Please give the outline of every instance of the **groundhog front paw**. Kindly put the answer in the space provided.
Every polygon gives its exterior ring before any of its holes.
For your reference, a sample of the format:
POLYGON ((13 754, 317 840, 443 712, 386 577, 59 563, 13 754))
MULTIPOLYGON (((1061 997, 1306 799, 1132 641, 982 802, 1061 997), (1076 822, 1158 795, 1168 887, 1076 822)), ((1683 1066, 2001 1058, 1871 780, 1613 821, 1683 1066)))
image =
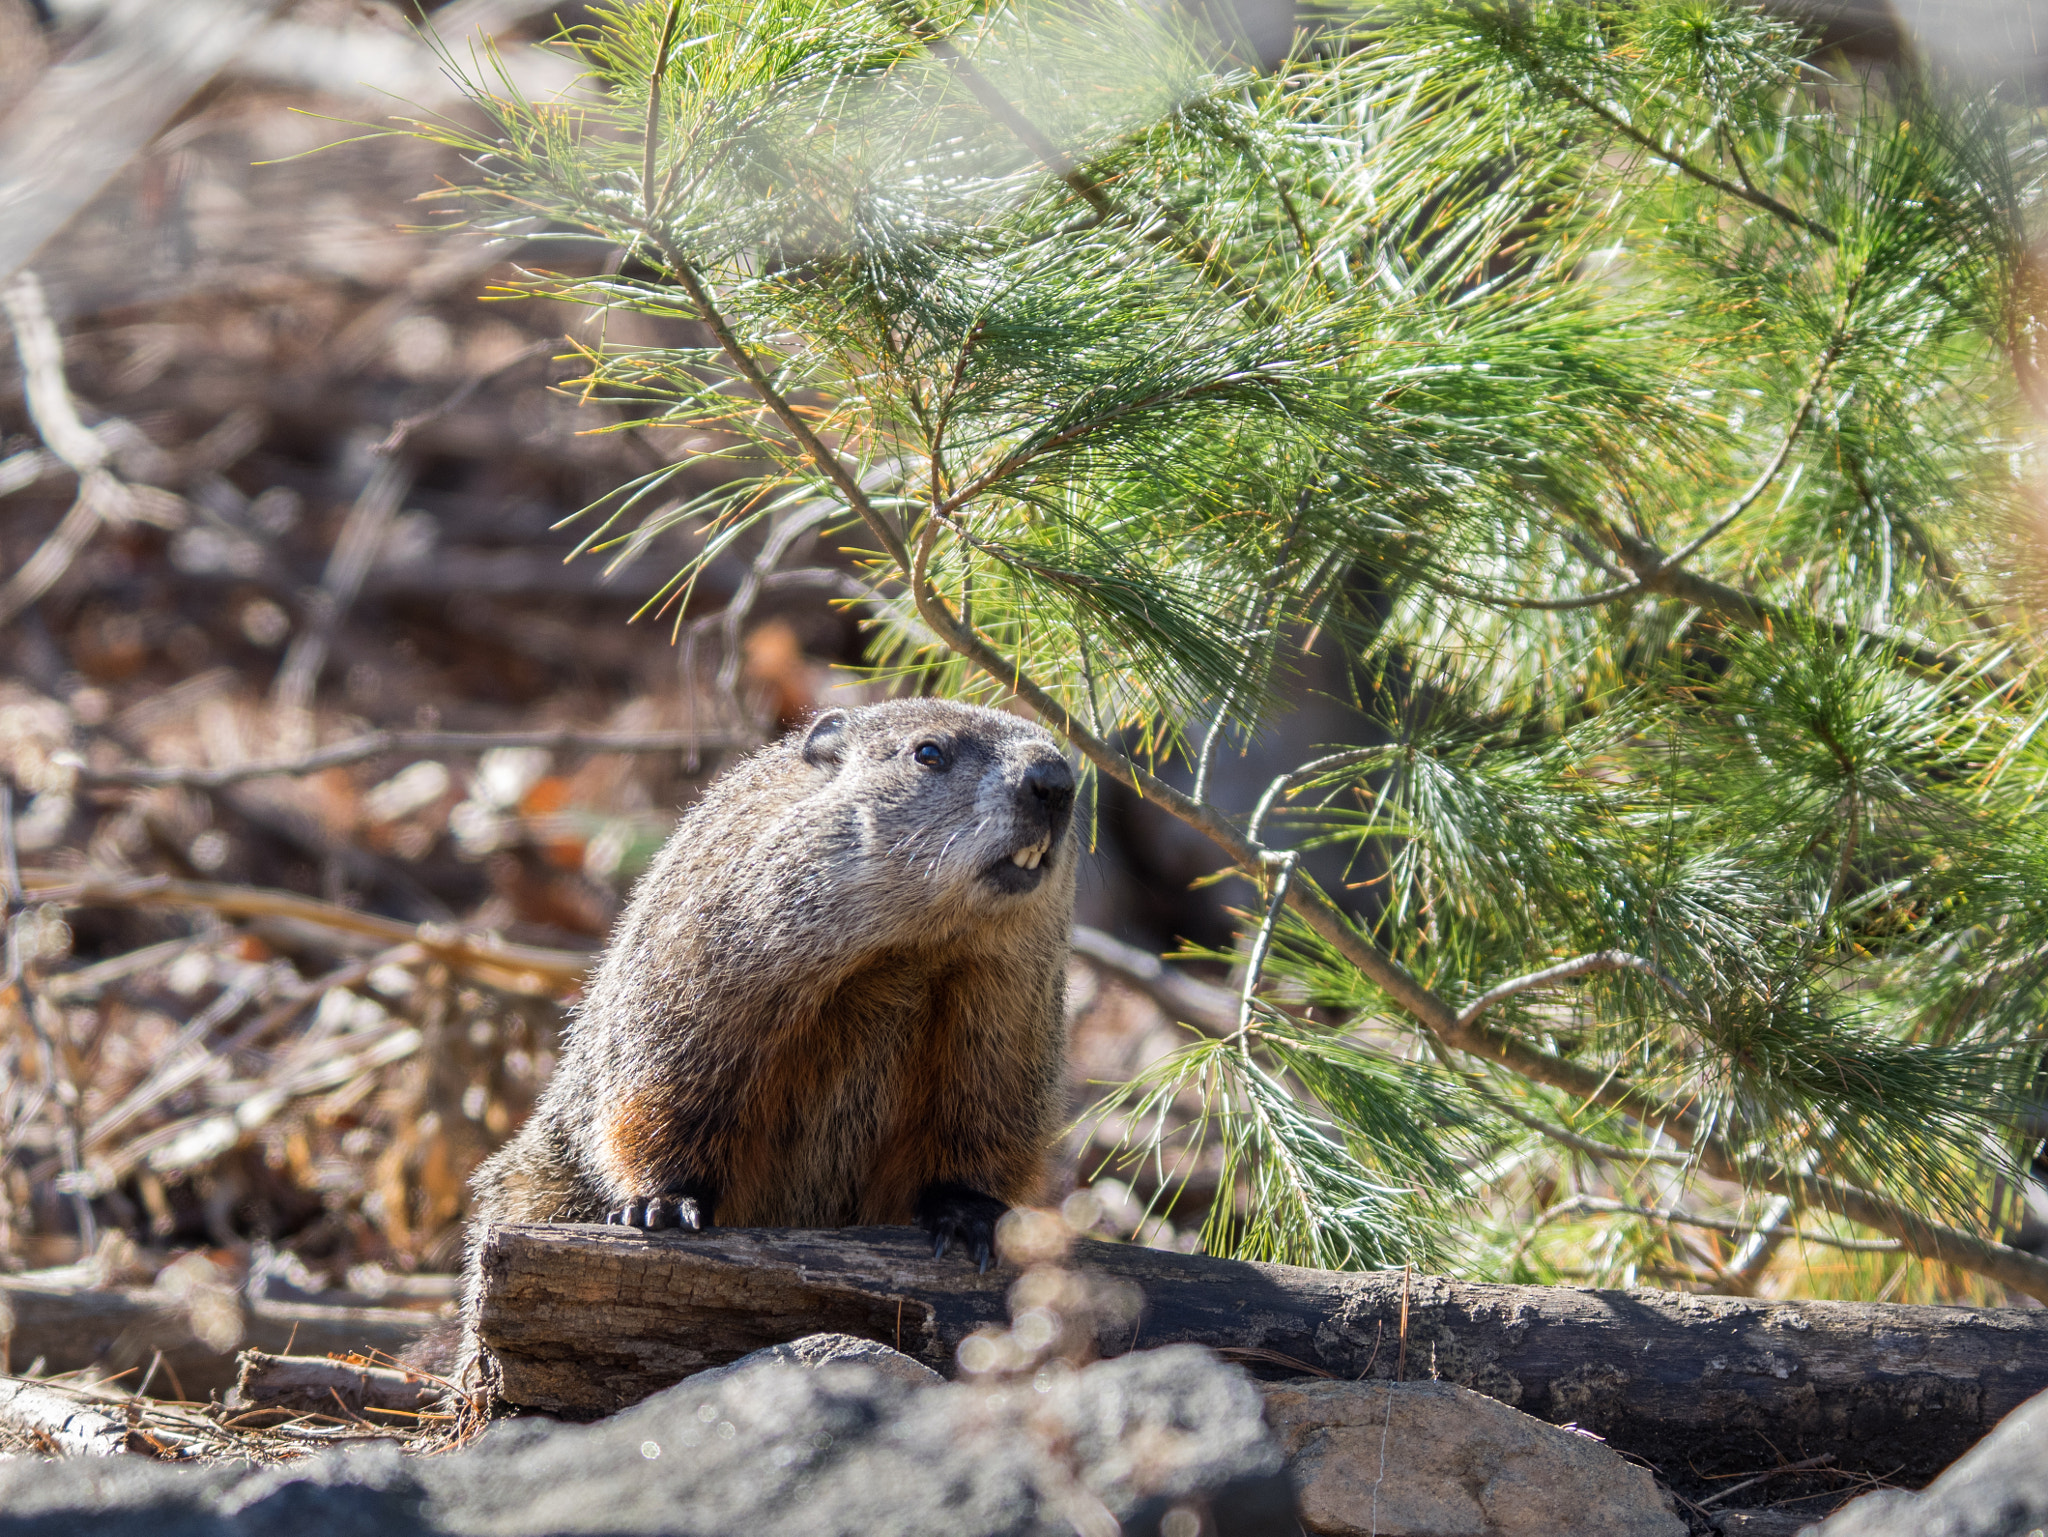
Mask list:
POLYGON ((652 1231, 671 1228, 700 1232, 712 1226, 710 1203, 692 1194, 672 1192, 653 1196, 628 1198, 618 1207, 606 1213, 606 1225, 620 1225, 652 1231))
POLYGON ((979 1272, 986 1272, 992 1253, 996 1224, 1008 1209, 1006 1203, 964 1185, 947 1183, 927 1186, 913 1208, 918 1222, 934 1239, 934 1258, 942 1257, 956 1238, 975 1261, 979 1272))

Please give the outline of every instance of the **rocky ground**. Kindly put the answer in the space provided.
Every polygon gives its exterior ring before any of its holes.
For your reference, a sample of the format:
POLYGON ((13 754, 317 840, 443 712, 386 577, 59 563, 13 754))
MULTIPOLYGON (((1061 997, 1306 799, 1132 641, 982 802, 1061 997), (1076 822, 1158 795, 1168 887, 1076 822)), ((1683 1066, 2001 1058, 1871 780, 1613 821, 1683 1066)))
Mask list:
POLYGON ((1683 1511, 1652 1475, 1590 1437, 1538 1421, 1473 1392, 1438 1382, 1261 1384, 1197 1346, 1176 1346, 1008 1380, 950 1383, 887 1347, 844 1336, 818 1336, 700 1374, 594 1425, 509 1417, 442 1456, 407 1456, 386 1440, 266 1467, 224 1460, 182 1469, 134 1457, 0 1460, 0 1537, 292 1537, 315 1530, 341 1537, 533 1537, 561 1533, 698 1537, 732 1533, 889 1534, 1276 1537, 1300 1531, 1338 1537, 1683 1537, 1688 1531, 1814 1533, 1816 1537, 2029 1537, 2048 1516, 2048 1396, 2031 1400, 1925 1493, 1868 1495, 1816 1528, 1788 1516, 1683 1511))

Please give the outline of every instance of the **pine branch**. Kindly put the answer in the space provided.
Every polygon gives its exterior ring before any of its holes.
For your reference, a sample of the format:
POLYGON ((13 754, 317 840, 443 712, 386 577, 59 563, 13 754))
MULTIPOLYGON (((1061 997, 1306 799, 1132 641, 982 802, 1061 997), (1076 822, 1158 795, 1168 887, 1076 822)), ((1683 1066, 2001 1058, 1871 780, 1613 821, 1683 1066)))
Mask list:
POLYGON ((1828 226, 1802 214, 1769 195, 1743 183, 1731 182, 1665 146, 1610 108, 1589 97, 1574 84, 1531 60, 1529 64, 1534 76, 1604 122, 1662 162, 1676 168, 1691 179, 1764 210, 1793 227, 1810 234, 1832 246, 1841 244, 1839 234, 1828 226))
MULTIPOLYGON (((1530 1045, 1509 1032, 1462 1020, 1448 1003, 1355 929, 1322 891, 1301 878, 1287 888, 1288 907, 1320 937, 1449 1048, 1494 1062, 1527 1079, 1622 1113, 1679 1141, 1712 1176, 1785 1195, 1895 1236, 1917 1255, 1975 1271, 2048 1303, 2048 1259, 1962 1232, 1853 1185, 1785 1170, 1761 1159, 1741 1159, 1720 1140, 1704 1135, 1696 1117, 1634 1087, 1616 1074, 1599 1072, 1530 1045)), ((1089 733, 1015 662, 1003 657, 961 627, 925 578, 921 559, 911 577, 920 615, 945 642, 1042 715, 1100 769, 1212 839, 1245 875, 1256 878, 1280 856, 1250 843, 1227 817, 1193 801, 1089 733)))
POLYGON ((893 0, 892 7, 904 26, 935 57, 945 61, 991 118, 1009 131, 1058 180, 1070 188, 1101 220, 1125 222, 1138 230, 1142 238, 1179 256, 1221 291, 1240 303, 1257 323, 1269 323, 1278 317, 1271 307, 1213 248, 1205 250, 1189 236, 1183 216, 1173 209, 1156 209, 1152 218, 1139 219, 1117 201, 1096 176, 1067 157, 944 36, 904 0, 893 0))

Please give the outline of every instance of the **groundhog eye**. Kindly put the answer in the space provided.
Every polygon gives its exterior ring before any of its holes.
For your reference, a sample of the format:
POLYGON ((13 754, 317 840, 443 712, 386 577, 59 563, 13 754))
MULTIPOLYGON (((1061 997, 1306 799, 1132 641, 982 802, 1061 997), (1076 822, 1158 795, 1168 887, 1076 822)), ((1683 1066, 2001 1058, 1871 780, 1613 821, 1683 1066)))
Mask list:
POLYGON ((944 769, 949 761, 944 749, 934 742, 923 742, 914 749, 913 756, 917 763, 929 769, 944 769))

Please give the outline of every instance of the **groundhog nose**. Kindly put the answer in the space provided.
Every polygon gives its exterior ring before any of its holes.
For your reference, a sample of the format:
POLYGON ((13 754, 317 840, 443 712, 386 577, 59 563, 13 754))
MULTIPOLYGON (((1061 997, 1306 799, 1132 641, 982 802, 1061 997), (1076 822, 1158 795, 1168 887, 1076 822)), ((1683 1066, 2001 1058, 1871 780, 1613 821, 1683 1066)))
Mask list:
POLYGON ((1061 759, 1035 761, 1024 774, 1021 794, 1027 805, 1036 804, 1056 829, 1062 826, 1063 820, 1073 803, 1075 792, 1075 777, 1069 766, 1061 759))

